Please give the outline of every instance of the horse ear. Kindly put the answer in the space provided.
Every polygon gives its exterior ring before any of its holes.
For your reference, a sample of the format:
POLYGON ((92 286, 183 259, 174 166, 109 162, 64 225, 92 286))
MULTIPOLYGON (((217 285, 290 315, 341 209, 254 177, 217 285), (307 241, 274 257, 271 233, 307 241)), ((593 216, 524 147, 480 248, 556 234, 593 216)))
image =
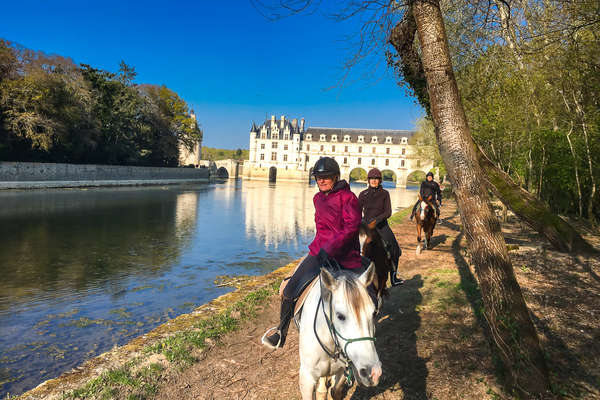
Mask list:
POLYGON ((336 284, 336 280, 334 276, 326 269, 322 267, 320 274, 320 278, 324 288, 325 288, 331 291, 333 290, 336 284))
POLYGON ((359 280, 366 288, 368 286, 375 280, 376 276, 375 264, 372 261, 369 266, 365 272, 360 275, 359 280))
POLYGON ((371 230, 375 229, 376 224, 376 220, 375 219, 368 224, 368 228, 371 230))

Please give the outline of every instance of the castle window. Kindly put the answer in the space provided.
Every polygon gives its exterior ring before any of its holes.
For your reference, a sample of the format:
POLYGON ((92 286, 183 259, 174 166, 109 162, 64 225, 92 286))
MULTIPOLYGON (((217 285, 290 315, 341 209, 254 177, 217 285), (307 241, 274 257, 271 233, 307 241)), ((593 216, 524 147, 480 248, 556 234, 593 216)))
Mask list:
POLYGON ((260 154, 260 160, 264 160, 265 158, 264 159, 264 154, 260 154))
POLYGON ((333 145, 332 148, 332 152, 335 152, 335 145, 333 145))
POLYGON ((371 143, 378 143, 378 139, 377 136, 373 136, 371 140, 371 143))
POLYGON ((308 155, 307 155, 306 154, 305 159, 305 160, 308 165, 310 158, 308 155))
POLYGON ((392 143, 392 138, 388 136, 387 138, 386 136, 385 143, 392 143))
POLYGON ((331 140, 331 141, 336 142, 337 142, 337 135, 332 135, 331 140))
POLYGON ((307 134, 306 136, 306 140, 312 140, 312 134, 307 134))
POLYGON ((324 151, 324 145, 320 145, 320 150, 321 152, 324 151))
POLYGON ((405 155, 406 153, 406 149, 404 148, 402 148, 402 155, 405 155))
POLYGON ((401 160, 401 167, 404 167, 405 165, 405 160, 401 160))
POLYGON ((289 140, 289 133, 284 133, 283 140, 289 140))
POLYGON ((266 131, 263 130, 261 133, 261 139, 266 139, 266 131))
POLYGON ((371 161, 371 165, 375 165, 375 160, 374 157, 371 161))
POLYGON ((373 147, 372 149, 372 153, 376 153, 376 147, 373 147))
POLYGON ((385 165, 388 166, 389 166, 389 159, 385 159, 385 165))
POLYGON ((405 137, 404 136, 401 140, 402 145, 403 144, 406 144, 407 142, 407 138, 405 137))
POLYGON ((361 153, 362 151, 362 146, 359 146, 358 148, 358 152, 361 153))
POLYGON ((284 146, 284 150, 288 150, 288 146, 286 143, 284 146))
POLYGON ((390 154, 390 148, 386 148, 386 154, 390 154))
POLYGON ((306 147, 306 151, 310 151, 310 144, 307 144, 306 147))
POLYGON ((345 135, 343 140, 345 141, 343 142, 350 142, 350 137, 349 135, 345 135))
POLYGON ((265 149, 265 143, 261 143, 261 149, 265 149))
POLYGON ((272 148, 275 149, 278 147, 278 142, 272 142, 272 148))
POLYGON ((320 137, 320 141, 326 141, 326 136, 325 134, 321 134, 320 137))
POLYGON ((359 143, 363 143, 364 141, 364 136, 358 136, 358 141, 359 143))
POLYGON ((277 159, 277 154, 278 153, 275 152, 271 153, 271 159, 272 161, 276 161, 277 159))
POLYGON ((279 138, 279 132, 275 130, 271 134, 271 139, 278 140, 279 138))
POLYGON ((344 157, 344 161, 343 164, 346 165, 348 164, 347 159, 347 157, 344 157))
POLYGON ((286 155, 285 153, 283 156, 283 161, 287 161, 288 157, 287 153, 286 155))
POLYGON ((361 160, 360 156, 357 160, 357 164, 360 165, 361 164, 361 160))

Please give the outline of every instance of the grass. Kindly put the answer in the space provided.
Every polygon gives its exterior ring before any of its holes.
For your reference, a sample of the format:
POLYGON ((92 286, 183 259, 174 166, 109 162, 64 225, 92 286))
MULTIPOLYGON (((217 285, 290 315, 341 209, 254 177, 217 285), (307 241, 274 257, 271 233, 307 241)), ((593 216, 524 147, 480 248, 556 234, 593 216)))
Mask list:
POLYGON ((402 209, 393 214, 388 220, 388 224, 391 226, 400 223, 409 216, 412 210, 409 206, 406 208, 402 209))
POLYGON ((244 297, 221 312, 199 322, 195 324, 189 329, 180 331, 145 348, 142 356, 137 358, 118 368, 109 369, 98 377, 91 380, 84 386, 67 392, 62 396, 63 400, 78 399, 111 399, 115 398, 144 399, 151 397, 158 389, 159 382, 165 371, 165 367, 158 363, 152 363, 146 366, 140 367, 151 354, 162 354, 169 363, 169 366, 173 366, 180 370, 190 366, 196 361, 195 351, 203 349, 210 343, 218 341, 222 335, 232 332, 238 329, 243 321, 256 317, 257 310, 269 297, 277 292, 281 281, 277 280, 266 287, 250 292, 244 297))

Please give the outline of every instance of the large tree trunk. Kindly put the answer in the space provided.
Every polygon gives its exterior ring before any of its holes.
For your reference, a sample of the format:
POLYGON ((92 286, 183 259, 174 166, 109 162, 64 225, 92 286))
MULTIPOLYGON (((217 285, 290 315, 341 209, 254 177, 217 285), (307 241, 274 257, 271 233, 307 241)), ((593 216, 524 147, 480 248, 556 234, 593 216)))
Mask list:
POLYGON ((439 149, 452 180, 471 258, 477 274, 484 304, 484 313, 489 324, 497 352, 509 372, 509 381, 516 389, 529 396, 539 396, 549 388, 548 372, 538 338, 512 267, 498 221, 489 202, 483 171, 479 164, 476 147, 471 136, 453 72, 444 24, 438 0, 413 0, 412 8, 422 52, 422 60, 439 149))
MULTIPOLYGON (((590 253, 596 253, 595 249, 584 240, 571 225, 551 212, 546 205, 524 190, 497 166, 493 164, 478 147, 478 158, 485 173, 489 187, 499 199, 521 219, 542 235, 546 237, 557 250, 565 252, 578 251, 590 253)), ((389 41, 393 45, 401 59, 401 68, 403 77, 413 90, 419 101, 429 115, 431 115, 430 99, 426 89, 426 81, 420 56, 413 47, 414 38, 416 27, 410 7, 401 22, 392 29, 389 41)))

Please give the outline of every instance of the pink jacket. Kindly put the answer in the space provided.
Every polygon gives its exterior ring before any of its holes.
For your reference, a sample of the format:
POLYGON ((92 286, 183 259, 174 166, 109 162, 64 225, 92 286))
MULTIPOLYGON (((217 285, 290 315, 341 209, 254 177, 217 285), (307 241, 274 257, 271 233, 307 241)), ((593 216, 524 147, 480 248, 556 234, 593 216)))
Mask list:
POLYGON ((320 192, 314 195, 313 201, 315 209, 316 235, 309 247, 310 255, 317 256, 322 247, 329 256, 333 258, 346 269, 353 269, 361 266, 360 246, 358 236, 358 230, 361 220, 361 212, 356 195, 351 191, 345 179, 337 182, 331 191, 327 193, 320 192))

